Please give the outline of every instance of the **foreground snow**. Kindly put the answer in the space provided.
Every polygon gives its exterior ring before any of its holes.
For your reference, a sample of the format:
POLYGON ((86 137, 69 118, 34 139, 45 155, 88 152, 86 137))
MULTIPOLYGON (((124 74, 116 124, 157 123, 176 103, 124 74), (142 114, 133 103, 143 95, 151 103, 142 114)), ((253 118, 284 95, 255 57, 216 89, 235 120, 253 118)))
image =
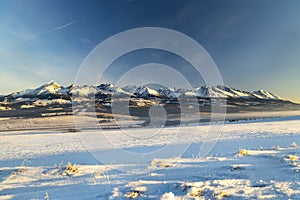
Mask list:
MULTIPOLYGON (((114 162, 103 165, 87 152, 77 133, 66 133, 51 131, 33 131, 1 132, 0 172, 0 199, 126 199, 130 198, 151 199, 220 199, 224 198, 233 199, 300 199, 300 161, 298 161, 300 140, 300 117, 286 117, 284 118, 248 122, 230 123, 226 124, 220 137, 210 154, 205 157, 197 157, 195 149, 199 148, 202 137, 200 133, 206 132, 209 127, 205 125, 198 127, 199 131, 195 134, 194 143, 181 158, 175 156, 170 158, 160 159, 154 159, 149 162, 135 166, 141 169, 147 169, 147 173, 126 173, 118 170, 123 169, 125 164, 114 162), (75 163, 74 172, 69 171, 65 168, 68 162, 75 163)), ((142 142, 123 141, 118 130, 111 131, 109 135, 115 140, 120 141, 119 148, 130 148, 137 151, 148 149, 158 146, 169 144, 167 138, 171 136, 177 128, 166 128, 163 133, 142 142)), ((101 141, 96 148, 100 151, 114 150, 113 146, 101 141)), ((189 126, 182 128, 186 134, 192 133, 195 127, 189 126)), ((155 129, 136 129, 146 135, 152 133, 155 129)), ((86 131, 85 134, 90 134, 94 131, 86 131)))

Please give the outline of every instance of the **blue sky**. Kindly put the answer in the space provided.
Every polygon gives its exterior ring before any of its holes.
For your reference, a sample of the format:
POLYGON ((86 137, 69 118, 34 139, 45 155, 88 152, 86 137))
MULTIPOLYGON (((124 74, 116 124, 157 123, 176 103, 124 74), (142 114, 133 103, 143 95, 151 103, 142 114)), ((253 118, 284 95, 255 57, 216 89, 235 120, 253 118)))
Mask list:
MULTIPOLYGON (((74 82, 76 74, 82 62, 91 50, 102 41, 115 34, 132 28, 152 26, 170 28, 181 32, 195 39, 206 49, 216 63, 223 77, 225 84, 241 89, 249 90, 264 89, 300 103, 299 79, 300 71, 300 1, 296 0, 285 1, 281 0, 224 0, 220 1, 214 0, 204 1, 200 0, 174 1, 148 0, 82 1, 52 0, 0 0, 0 93, 4 94, 28 88, 33 88, 50 80, 54 80, 65 85, 74 82)), ((167 60, 171 60, 174 65, 177 59, 171 59, 163 53, 146 51, 138 54, 137 59, 132 55, 115 63, 116 71, 123 71, 126 67, 138 63, 154 61, 148 58, 160 57, 156 61, 168 64, 167 60)), ((179 59, 177 64, 182 63, 179 59)))

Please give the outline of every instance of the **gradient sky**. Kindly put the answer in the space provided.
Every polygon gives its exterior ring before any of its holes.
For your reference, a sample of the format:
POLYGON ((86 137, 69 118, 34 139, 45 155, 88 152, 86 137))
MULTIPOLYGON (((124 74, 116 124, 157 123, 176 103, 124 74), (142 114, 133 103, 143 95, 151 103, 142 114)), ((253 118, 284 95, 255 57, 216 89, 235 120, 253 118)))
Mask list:
MULTIPOLYGON (((184 1, 166 0, 109 0, 105 1, 67 0, 0 0, 0 93, 4 94, 28 88, 33 88, 50 80, 54 80, 64 85, 72 83, 83 60, 94 47, 107 38, 122 31, 133 28, 150 26, 170 28, 181 32, 191 37, 200 43, 207 51, 216 63, 222 75, 226 85, 250 91, 258 89, 264 89, 300 103, 300 0, 224 0, 220 1, 214 0, 188 0, 184 1)), ((124 67, 134 65, 126 58, 115 67, 122 71, 124 67)), ((147 52, 138 58, 147 57, 147 52)), ((164 56, 160 56, 159 61, 163 62, 164 56)), ((152 57, 157 54, 152 52, 152 57)))

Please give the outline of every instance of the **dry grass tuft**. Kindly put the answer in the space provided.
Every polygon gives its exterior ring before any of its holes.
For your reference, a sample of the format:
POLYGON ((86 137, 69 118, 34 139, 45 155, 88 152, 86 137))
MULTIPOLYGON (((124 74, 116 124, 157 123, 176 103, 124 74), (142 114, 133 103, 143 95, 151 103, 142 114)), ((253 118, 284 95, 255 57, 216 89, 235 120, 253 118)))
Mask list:
POLYGON ((131 199, 136 198, 142 196, 142 194, 146 192, 147 190, 147 188, 143 186, 139 186, 141 187, 137 187, 131 190, 131 191, 124 195, 126 198, 130 198, 131 199))
POLYGON ((76 164, 71 164, 73 163, 68 162, 64 170, 63 175, 71 176, 79 172, 79 167, 76 166, 76 164))
POLYGON ((164 160, 153 159, 151 163, 151 166, 161 168, 165 168, 172 167, 172 164, 168 163, 164 160))
POLYGON ((22 163, 18 168, 17 170, 12 173, 12 175, 18 175, 26 171, 26 167, 27 168, 25 164, 26 162, 30 163, 30 161, 26 159, 24 159, 22 163))
POLYGON ((228 193, 224 191, 221 192, 217 194, 216 195, 217 200, 218 199, 222 199, 228 197, 228 193))
POLYGON ((197 197, 201 196, 203 194, 203 190, 201 188, 197 187, 191 187, 188 193, 188 195, 196 198, 197 197))
POLYGON ((141 192, 137 191, 131 191, 124 195, 125 197, 131 199, 136 198, 140 196, 141 196, 141 192))
POLYGON ((295 155, 288 155, 287 159, 291 161, 295 161, 299 160, 299 157, 295 155))
POLYGON ((238 153, 239 156, 250 155, 250 151, 249 150, 241 149, 240 149, 238 153))
POLYGON ((110 166, 106 166, 106 167, 102 169, 93 174, 92 173, 93 180, 94 178, 94 182, 96 185, 97 181, 96 179, 101 178, 106 178, 108 183, 110 184, 111 182, 110 183, 110 178, 108 172, 110 168, 108 167, 110 166))

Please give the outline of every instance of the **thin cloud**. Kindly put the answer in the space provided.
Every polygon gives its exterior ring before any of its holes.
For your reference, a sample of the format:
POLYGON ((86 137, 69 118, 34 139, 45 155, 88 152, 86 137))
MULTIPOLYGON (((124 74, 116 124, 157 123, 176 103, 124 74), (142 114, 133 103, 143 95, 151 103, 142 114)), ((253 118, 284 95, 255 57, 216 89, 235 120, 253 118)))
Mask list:
POLYGON ((81 20, 74 20, 74 21, 67 23, 63 25, 58 26, 47 32, 54 32, 65 28, 75 24, 79 22, 81 20))
POLYGON ((76 20, 72 21, 63 25, 58 26, 50 30, 45 31, 38 33, 32 35, 35 37, 35 38, 45 34, 52 33, 63 29, 73 25, 79 22, 81 20, 76 20))
POLYGON ((91 44, 92 43, 91 40, 87 39, 88 38, 84 38, 80 40, 82 41, 80 42, 87 44, 91 44))

